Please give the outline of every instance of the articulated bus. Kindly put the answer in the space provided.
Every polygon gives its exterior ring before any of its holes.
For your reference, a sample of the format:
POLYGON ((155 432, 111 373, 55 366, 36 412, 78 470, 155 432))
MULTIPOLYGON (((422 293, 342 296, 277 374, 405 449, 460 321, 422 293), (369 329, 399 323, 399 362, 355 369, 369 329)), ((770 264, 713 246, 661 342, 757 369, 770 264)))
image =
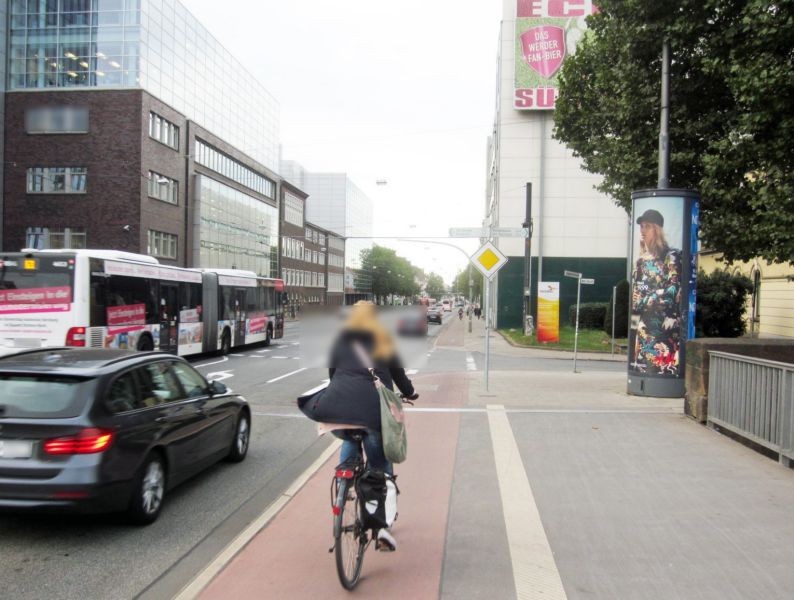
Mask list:
POLYGON ((254 272, 213 269, 188 269, 162 265, 151 256, 106 250, 24 250, 18 253, 0 254, 0 354, 27 347, 74 346, 147 350, 155 349, 181 355, 218 351, 228 353, 231 348, 254 343, 269 344, 271 339, 283 337, 283 309, 284 285, 282 280, 258 277, 254 272))

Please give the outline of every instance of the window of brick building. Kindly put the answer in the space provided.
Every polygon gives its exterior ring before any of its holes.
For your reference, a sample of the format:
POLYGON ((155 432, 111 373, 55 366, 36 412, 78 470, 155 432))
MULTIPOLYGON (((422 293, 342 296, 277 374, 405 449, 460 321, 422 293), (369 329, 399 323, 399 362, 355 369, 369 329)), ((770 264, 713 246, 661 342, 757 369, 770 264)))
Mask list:
POLYGON ((149 136, 154 139, 176 150, 179 150, 179 127, 153 112, 149 113, 149 136))
POLYGON ((26 240, 25 245, 27 248, 44 249, 82 249, 86 248, 86 232, 84 228, 68 227, 57 228, 49 227, 28 227, 26 230, 26 240))
POLYGON ((27 193, 32 194, 85 194, 87 187, 87 169, 83 167, 34 167, 27 169, 27 193))
POLYGON ((152 256, 170 259, 177 259, 177 246, 178 236, 173 234, 152 230, 148 230, 148 253, 152 256))
POLYGON ((162 201, 174 204, 178 204, 178 189, 179 183, 178 181, 155 172, 149 170, 148 181, 148 196, 162 201))

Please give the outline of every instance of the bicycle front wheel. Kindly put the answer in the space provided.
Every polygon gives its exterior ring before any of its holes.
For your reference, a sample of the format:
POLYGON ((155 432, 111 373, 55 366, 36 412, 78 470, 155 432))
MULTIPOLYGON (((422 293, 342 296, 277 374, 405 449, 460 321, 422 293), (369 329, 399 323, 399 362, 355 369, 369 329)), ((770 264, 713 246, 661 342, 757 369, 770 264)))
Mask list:
POLYGON ((367 538, 359 513, 360 505, 353 485, 353 481, 348 479, 342 479, 339 485, 336 501, 336 506, 339 510, 334 519, 335 553, 337 571, 340 582, 346 589, 351 590, 357 585, 360 577, 367 538))

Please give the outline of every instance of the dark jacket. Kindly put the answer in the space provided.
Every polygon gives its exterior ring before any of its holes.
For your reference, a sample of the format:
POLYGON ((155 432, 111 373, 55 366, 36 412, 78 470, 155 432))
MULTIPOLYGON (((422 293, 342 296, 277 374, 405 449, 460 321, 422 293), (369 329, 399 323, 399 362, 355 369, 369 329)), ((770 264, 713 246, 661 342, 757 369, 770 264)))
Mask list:
MULTIPOLYGON (((330 381, 328 387, 311 396, 298 398, 299 409, 310 419, 320 422, 358 425, 379 431, 381 429, 379 397, 372 378, 354 350, 353 343, 360 343, 370 358, 372 354, 373 342, 372 336, 366 333, 345 331, 340 334, 332 348, 329 372, 330 381)), ((376 374, 384 385, 393 390, 395 385, 406 396, 414 395, 414 389, 396 354, 388 362, 380 361, 372 361, 376 374)))

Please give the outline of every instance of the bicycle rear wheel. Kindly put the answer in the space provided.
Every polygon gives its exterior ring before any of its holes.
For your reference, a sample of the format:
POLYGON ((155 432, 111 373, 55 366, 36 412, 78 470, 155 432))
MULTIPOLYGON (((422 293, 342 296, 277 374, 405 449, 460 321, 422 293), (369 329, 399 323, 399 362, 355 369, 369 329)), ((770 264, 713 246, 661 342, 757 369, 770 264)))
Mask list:
POLYGON ((367 535, 362 526, 362 521, 360 517, 360 505, 353 484, 353 480, 347 479, 340 480, 336 501, 336 506, 339 510, 334 519, 335 554, 338 577, 341 583, 346 589, 351 590, 357 585, 360 577, 363 561, 363 557, 367 542, 367 535))

